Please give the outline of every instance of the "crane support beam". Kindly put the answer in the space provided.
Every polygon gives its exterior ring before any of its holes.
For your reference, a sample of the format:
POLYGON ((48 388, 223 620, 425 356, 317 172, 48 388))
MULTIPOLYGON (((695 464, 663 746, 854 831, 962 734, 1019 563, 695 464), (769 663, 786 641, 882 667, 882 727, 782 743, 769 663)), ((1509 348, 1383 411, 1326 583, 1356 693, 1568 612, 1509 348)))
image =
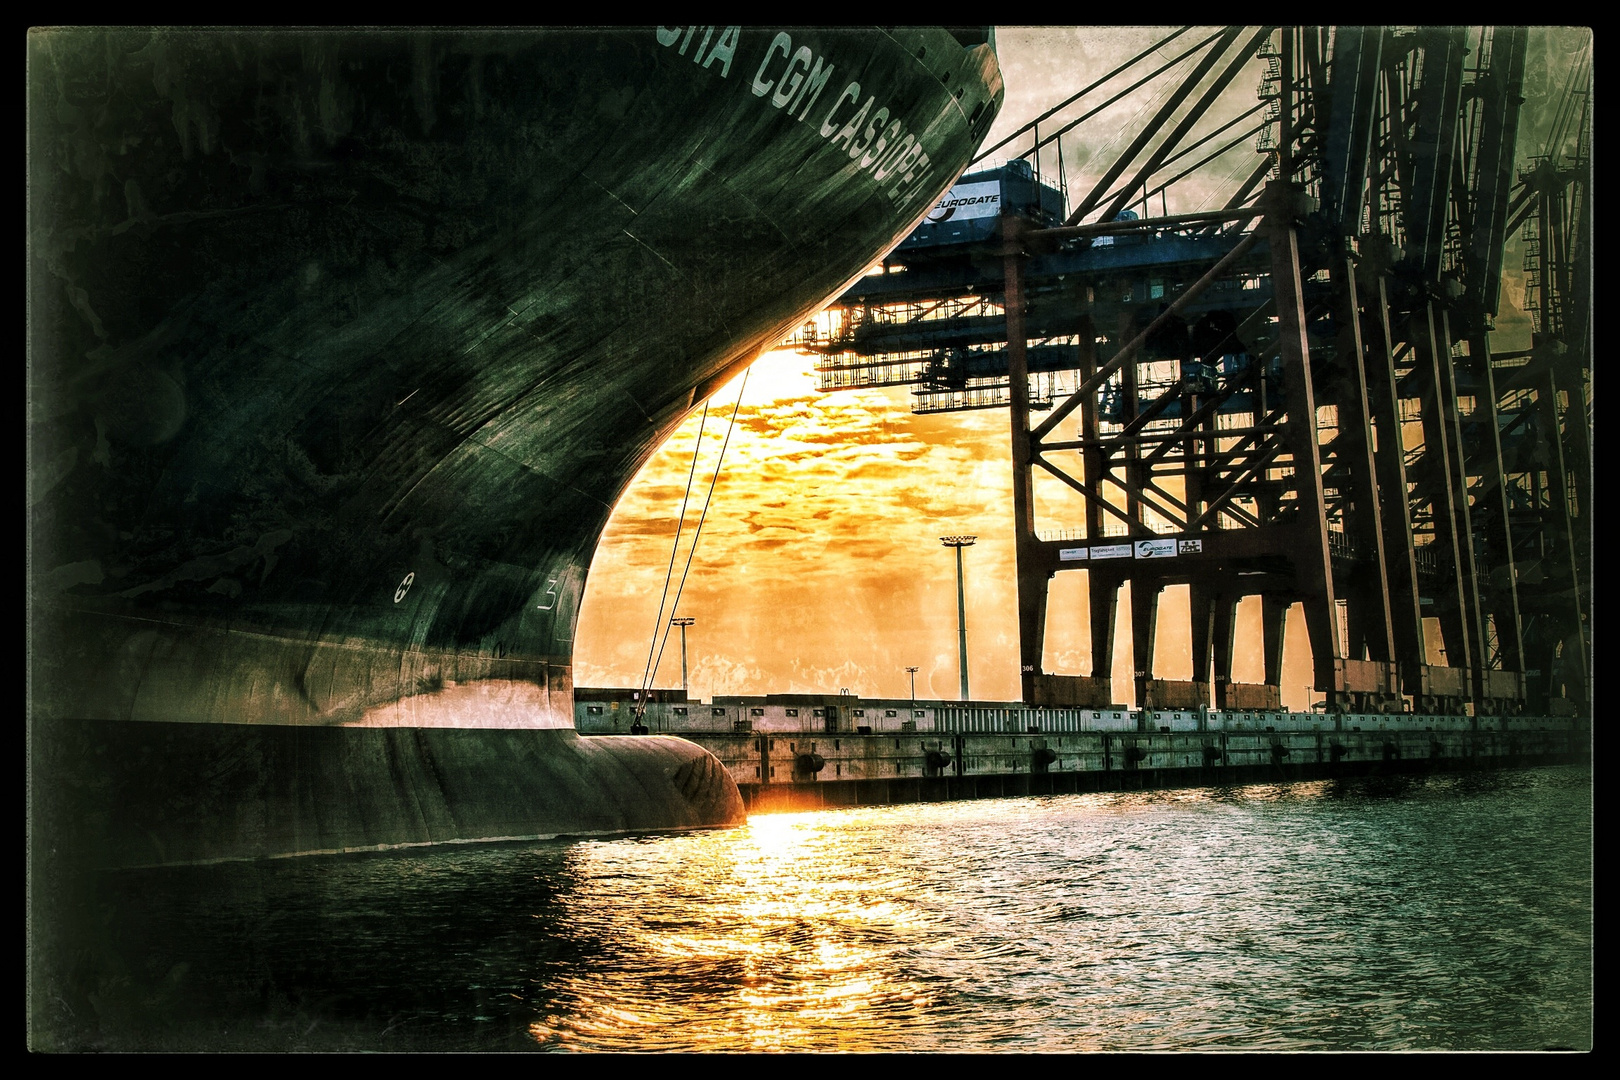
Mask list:
MULTIPOLYGON (((1521 28, 1295 28, 1221 31, 1168 64, 1187 73, 1065 218, 1062 193, 1016 162, 962 178, 948 213, 924 224, 842 297, 833 329, 813 335, 824 387, 916 384, 916 411, 1009 408, 1021 696, 1032 705, 1121 708, 1126 658, 1136 705, 1149 708, 1277 709, 1282 707, 1285 629, 1297 604, 1311 648, 1311 686, 1332 713, 1501 714, 1590 712, 1591 322, 1589 143, 1584 89, 1560 113, 1561 142, 1521 169, 1516 135, 1531 32, 1521 28), (1241 125, 1236 111, 1202 122, 1250 63, 1260 63, 1261 159, 1220 210, 1171 213, 1169 166, 1241 125), (1045 671, 1046 630, 1079 616, 1051 605, 1056 574, 1084 572, 1089 674, 1045 671), (1508 235, 1525 228, 1527 305, 1537 328, 1532 344, 1491 355, 1508 235), (1170 586, 1187 588, 1191 680, 1159 678, 1158 620, 1170 586), (1235 680, 1239 603, 1258 597, 1261 682, 1235 680), (1125 207, 1155 182, 1167 195, 1162 216, 1139 219, 1125 207), (1116 642, 1122 586, 1130 585, 1130 643, 1116 642), (1042 530, 1046 513, 1072 514, 1042 530)), ((1031 131, 1048 143, 1069 126, 1052 111, 1031 131)))

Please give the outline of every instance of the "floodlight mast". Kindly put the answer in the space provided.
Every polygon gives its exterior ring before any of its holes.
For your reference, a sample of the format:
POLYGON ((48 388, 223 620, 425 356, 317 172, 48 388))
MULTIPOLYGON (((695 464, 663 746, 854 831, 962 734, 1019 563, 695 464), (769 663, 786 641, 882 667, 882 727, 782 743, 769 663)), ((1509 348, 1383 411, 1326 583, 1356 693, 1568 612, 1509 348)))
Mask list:
POLYGON ((687 644, 686 628, 695 623, 695 617, 673 617, 670 621, 671 625, 680 627, 681 631, 682 688, 684 694, 688 691, 687 644))
POLYGON ((962 548, 974 545, 977 536, 967 535, 941 536, 942 545, 956 549, 957 588, 958 596, 960 697, 963 702, 969 701, 969 688, 967 642, 965 622, 965 595, 963 573, 962 548))

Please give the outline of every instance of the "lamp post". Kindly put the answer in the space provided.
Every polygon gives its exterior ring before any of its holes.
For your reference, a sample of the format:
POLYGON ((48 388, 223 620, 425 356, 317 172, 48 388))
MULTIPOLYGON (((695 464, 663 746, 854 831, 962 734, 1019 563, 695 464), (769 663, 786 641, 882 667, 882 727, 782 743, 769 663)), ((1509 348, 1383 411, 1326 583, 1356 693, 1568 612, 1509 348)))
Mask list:
POLYGON ((919 668, 915 666, 909 666, 905 668, 910 677, 911 693, 911 702, 914 707, 916 702, 915 691, 915 675, 919 668))
POLYGON ((973 545, 977 536, 959 536, 941 536, 942 545, 956 549, 956 559, 958 594, 960 697, 965 703, 969 698, 968 661, 965 621, 965 598, 963 576, 962 548, 973 545))
POLYGON ((675 617, 670 620, 671 625, 680 627, 681 633, 682 681, 683 694, 687 692, 688 688, 687 661, 687 643, 686 628, 696 622, 694 617, 675 617))

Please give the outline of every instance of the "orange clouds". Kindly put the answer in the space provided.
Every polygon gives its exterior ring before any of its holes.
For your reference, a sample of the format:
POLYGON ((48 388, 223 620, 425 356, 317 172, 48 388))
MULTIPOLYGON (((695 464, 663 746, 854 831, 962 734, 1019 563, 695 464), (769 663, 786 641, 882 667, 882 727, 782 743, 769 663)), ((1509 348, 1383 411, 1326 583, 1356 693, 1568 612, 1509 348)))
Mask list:
MULTIPOLYGON (((912 416, 907 388, 818 393, 810 357, 785 350, 766 354, 754 367, 680 602, 680 613, 698 620, 688 631, 690 686, 695 695, 849 690, 869 696, 906 697, 909 666, 918 666, 918 696, 953 699, 958 691, 954 552, 939 544, 941 534, 976 533, 979 542, 965 551, 971 688, 976 699, 1013 699, 1019 694, 1010 461, 1004 410, 912 416)), ((640 684, 701 417, 695 413, 634 481, 616 509, 593 564, 576 641, 575 678, 579 686, 640 684)), ((1083 574, 1055 578, 1049 608, 1046 665, 1055 672, 1091 673, 1083 574)), ((671 588, 679 581, 741 380, 720 391, 709 410, 671 588)), ((1190 677, 1185 589, 1169 589, 1161 605, 1158 657, 1159 677, 1190 677)), ((1291 619, 1285 696, 1296 707, 1308 706, 1309 650, 1291 619)), ((1239 678, 1260 681, 1258 611, 1240 611, 1239 678)), ((1123 596, 1113 675, 1120 695, 1130 695, 1129 613, 1123 596)), ((679 685, 679 634, 665 646, 656 685, 679 685)), ((1044 525, 1080 521, 1055 493, 1041 502, 1044 525)))
MULTIPOLYGON (((927 667, 936 652, 952 660, 938 692, 955 694, 955 562, 936 537, 944 533, 977 530, 1007 534, 967 553, 975 607, 969 616, 971 641, 1004 636, 1014 625, 1010 603, 1010 466, 1000 425, 983 416, 913 417, 904 390, 845 392, 823 396, 816 390, 811 358, 784 350, 761 358, 738 416, 680 608, 699 621, 689 631, 689 665, 695 694, 851 689, 871 696, 907 694, 906 666, 927 667), (762 386, 780 395, 766 402, 754 396, 762 386)), ((618 505, 592 569, 576 645, 576 680, 583 685, 639 683, 698 427, 695 415, 645 468, 618 505)), ((712 403, 676 569, 679 576, 738 389, 733 383, 712 403)), ((976 693, 1016 694, 1016 657, 1005 678, 988 680, 976 693)), ((662 686, 679 682, 678 642, 659 671, 662 686)))

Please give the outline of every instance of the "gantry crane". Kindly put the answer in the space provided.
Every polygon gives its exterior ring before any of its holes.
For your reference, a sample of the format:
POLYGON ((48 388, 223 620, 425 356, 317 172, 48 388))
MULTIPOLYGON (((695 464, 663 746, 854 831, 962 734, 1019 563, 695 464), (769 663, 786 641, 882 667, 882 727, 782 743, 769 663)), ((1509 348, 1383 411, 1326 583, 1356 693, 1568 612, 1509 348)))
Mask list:
POLYGON ((1220 30, 1163 61, 1179 31, 1008 138, 1035 135, 1026 158, 965 175, 927 222, 839 300, 834 319, 800 338, 819 354, 824 387, 915 383, 920 411, 1007 406, 1011 421, 1022 696, 1030 705, 1109 705, 1119 587, 1129 581, 1136 701, 1145 708, 1279 709, 1285 613, 1301 603, 1311 643, 1314 685, 1334 712, 1590 713, 1590 403, 1589 144, 1584 74, 1578 73, 1548 151, 1518 170, 1516 152, 1528 33, 1524 28, 1265 28, 1220 30), (1071 209, 1065 191, 1029 163, 1079 121, 1053 123, 1058 109, 1157 63, 1128 90, 1167 74, 1174 81, 1153 115, 1071 209), (1093 674, 1056 676, 1041 667, 1051 577, 1075 569, 1087 573, 1093 674), (1253 137, 1259 160, 1220 210, 1152 215, 1169 184, 1253 137), (1508 239, 1522 230, 1535 343, 1528 350, 1492 351, 1508 239), (1192 680, 1153 677, 1158 596, 1173 583, 1189 586, 1192 680), (1231 678, 1236 604, 1247 595, 1261 597, 1265 681, 1240 685, 1231 678), (1052 476, 1083 498, 1084 522, 1038 529, 1032 489, 1036 475, 1052 476), (1258 69, 1258 105, 1214 128, 1211 109, 1241 73, 1258 69))

